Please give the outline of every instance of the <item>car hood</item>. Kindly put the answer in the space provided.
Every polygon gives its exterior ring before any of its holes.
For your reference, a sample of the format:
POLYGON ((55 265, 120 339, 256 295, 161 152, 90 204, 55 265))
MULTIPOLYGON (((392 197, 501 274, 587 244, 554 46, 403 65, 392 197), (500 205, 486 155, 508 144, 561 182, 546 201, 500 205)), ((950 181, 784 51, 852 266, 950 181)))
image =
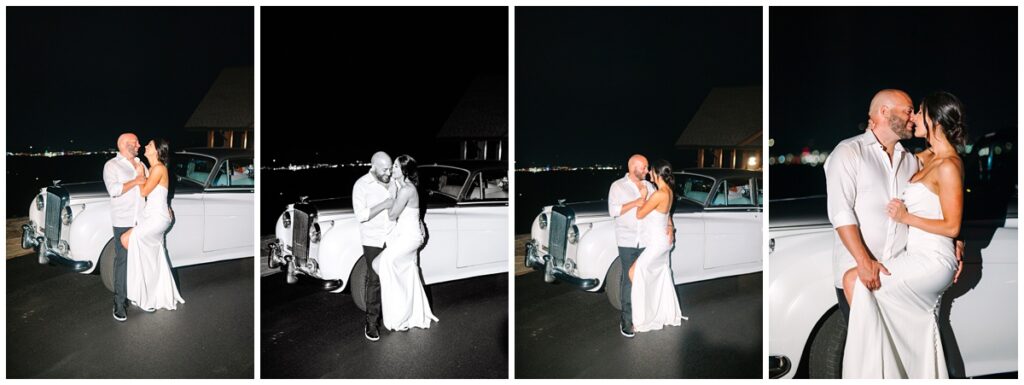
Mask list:
POLYGON ((332 198, 328 198, 309 200, 304 203, 311 205, 316 208, 318 216, 322 219, 326 219, 329 216, 336 216, 353 215, 354 211, 352 207, 352 202, 351 197, 336 197, 332 198))
POLYGON ((771 211, 769 218, 769 228, 803 227, 810 226, 831 226, 827 213, 827 203, 826 196, 822 195, 808 197, 774 200, 769 202, 769 208, 771 211))
MULTIPOLYGON (((103 182, 97 181, 92 182, 86 182, 59 184, 57 187, 67 191, 72 201, 75 201, 99 198, 110 198, 103 182)), ((47 189, 53 189, 53 186, 48 186, 47 189)))

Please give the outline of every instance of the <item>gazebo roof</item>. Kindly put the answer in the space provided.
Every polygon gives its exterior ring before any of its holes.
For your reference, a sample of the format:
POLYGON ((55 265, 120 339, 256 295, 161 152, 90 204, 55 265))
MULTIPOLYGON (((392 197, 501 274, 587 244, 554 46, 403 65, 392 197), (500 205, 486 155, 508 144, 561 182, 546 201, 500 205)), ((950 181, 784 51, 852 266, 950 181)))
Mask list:
POLYGON ((185 128, 194 130, 217 129, 252 129, 254 124, 254 72, 253 67, 235 67, 223 69, 186 123, 185 128))
POLYGON ((506 77, 481 76, 474 80, 436 136, 440 139, 499 139, 508 137, 508 83, 506 77))
POLYGON ((727 87, 713 88, 703 102, 677 141, 676 147, 681 148, 762 148, 762 86, 755 87, 727 87))

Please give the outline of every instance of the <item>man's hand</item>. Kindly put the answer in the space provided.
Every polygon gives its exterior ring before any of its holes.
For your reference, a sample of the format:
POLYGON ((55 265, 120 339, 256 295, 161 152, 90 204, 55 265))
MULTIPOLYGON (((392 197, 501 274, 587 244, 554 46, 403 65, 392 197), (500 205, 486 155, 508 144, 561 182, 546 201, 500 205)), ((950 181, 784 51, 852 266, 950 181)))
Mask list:
POLYGON ((903 201, 899 199, 893 198, 887 205, 887 215, 898 223, 905 224, 906 218, 908 214, 908 211, 903 201))
POLYGON ((666 231, 669 238, 669 244, 674 243, 674 229, 672 225, 668 225, 666 228, 666 231))
POLYGON ((891 275, 887 269, 882 264, 875 260, 870 260, 865 263, 861 263, 857 265, 857 272, 859 280, 870 290, 877 290, 880 286, 879 272, 883 273, 886 275, 891 275))
POLYGON ((963 256, 965 248, 965 242, 962 240, 956 240, 955 253, 958 264, 957 269, 953 278, 953 283, 957 283, 959 277, 962 271, 964 263, 963 262, 963 256))
POLYGON ((641 198, 645 200, 648 195, 647 188, 647 184, 645 183, 641 180, 638 185, 641 194, 641 198))

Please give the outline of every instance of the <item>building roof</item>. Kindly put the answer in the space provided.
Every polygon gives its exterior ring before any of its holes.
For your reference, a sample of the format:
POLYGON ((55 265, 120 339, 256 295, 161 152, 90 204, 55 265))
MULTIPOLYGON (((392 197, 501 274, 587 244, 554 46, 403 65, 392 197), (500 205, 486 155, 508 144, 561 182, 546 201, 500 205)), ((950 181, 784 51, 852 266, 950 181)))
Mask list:
POLYGON ((508 82, 506 77, 486 76, 480 76, 475 79, 465 93, 437 135, 438 139, 499 139, 508 137, 508 82))
POLYGON ((219 129, 252 129, 254 122, 254 72, 253 67, 235 67, 223 69, 186 123, 184 128, 196 130, 219 129))
POLYGON ((703 102, 677 141, 676 147, 683 148, 762 148, 762 86, 755 87, 727 87, 713 88, 703 102))

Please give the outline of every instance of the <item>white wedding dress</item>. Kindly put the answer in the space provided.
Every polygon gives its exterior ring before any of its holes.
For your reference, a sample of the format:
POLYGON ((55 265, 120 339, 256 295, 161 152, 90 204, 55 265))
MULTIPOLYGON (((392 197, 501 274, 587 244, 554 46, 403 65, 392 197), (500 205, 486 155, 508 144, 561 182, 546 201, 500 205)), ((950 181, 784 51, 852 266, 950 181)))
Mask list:
MULTIPOLYGON (((843 363, 843 378, 949 378, 937 323, 937 317, 942 293, 950 286, 957 267, 953 239, 910 227, 908 234, 906 251, 882 263, 892 275, 880 274, 881 287, 872 292, 858 280, 855 284, 850 313, 849 325, 843 363)), ((921 183, 916 182, 908 185, 904 193, 904 201, 909 213, 927 219, 942 219, 942 214, 938 196, 921 183)))
POLYGON ((671 244, 666 231, 668 223, 668 214, 654 210, 641 220, 641 235, 645 241, 645 247, 635 263, 631 294, 633 326, 636 332, 642 332, 662 329, 664 325, 679 326, 683 318, 674 285, 669 259, 671 244))
POLYGON ((167 202, 167 188, 159 184, 148 196, 140 219, 129 236, 127 260, 127 298, 138 307, 149 310, 160 309, 175 310, 177 303, 184 303, 175 284, 165 246, 164 236, 171 223, 167 202))
POLYGON ((417 264, 417 252, 423 241, 419 218, 419 209, 407 206, 401 212, 393 229, 386 238, 386 247, 373 262, 372 267, 379 276, 380 284, 383 325, 390 330, 406 330, 410 328, 430 328, 430 321, 439 321, 431 311, 420 277, 420 270, 417 264))

